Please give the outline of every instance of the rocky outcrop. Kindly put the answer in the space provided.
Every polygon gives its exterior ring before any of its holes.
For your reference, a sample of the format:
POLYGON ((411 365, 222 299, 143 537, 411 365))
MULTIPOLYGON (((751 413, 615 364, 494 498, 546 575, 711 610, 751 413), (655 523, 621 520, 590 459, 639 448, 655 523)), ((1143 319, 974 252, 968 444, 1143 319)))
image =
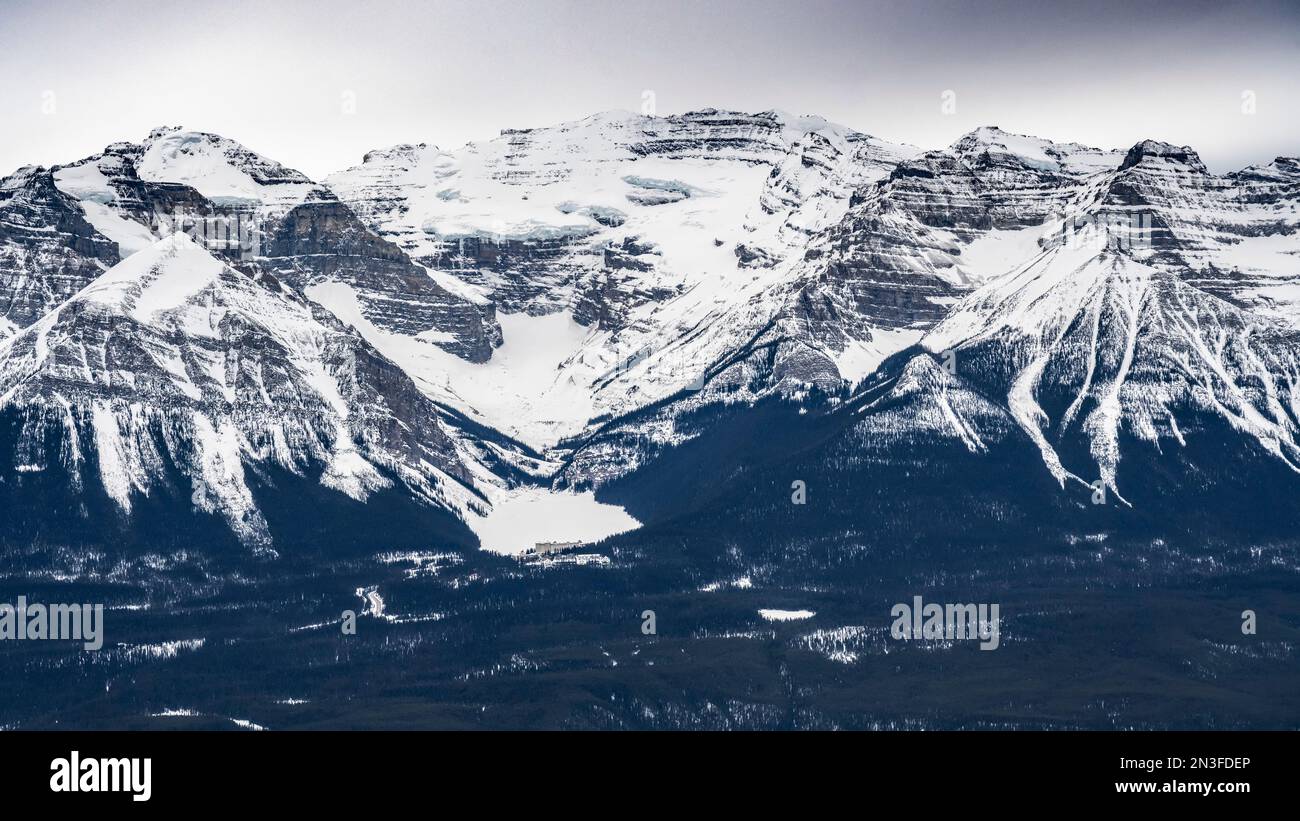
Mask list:
POLYGON ((119 252, 115 244, 96 230, 86 219, 75 200, 58 191, 50 168, 27 167, 0 181, 0 338, 32 324, 44 314, 70 297, 119 260, 119 252))

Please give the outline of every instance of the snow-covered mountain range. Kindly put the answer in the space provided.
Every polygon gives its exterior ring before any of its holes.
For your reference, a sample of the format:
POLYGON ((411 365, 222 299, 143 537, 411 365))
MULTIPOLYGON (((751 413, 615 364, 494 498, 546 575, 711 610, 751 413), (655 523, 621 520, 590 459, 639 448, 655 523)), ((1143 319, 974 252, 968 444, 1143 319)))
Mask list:
MULTIPOLYGON (((1028 442, 1060 492, 1101 486, 1117 505, 1132 505, 1147 474, 1124 467, 1134 446, 1174 455, 1196 437, 1228 438, 1300 478, 1300 160, 1287 157, 1222 176, 1209 173, 1192 148, 1151 141, 1111 151, 980 128, 939 151, 894 144, 815 117, 708 110, 663 118, 612 112, 552 127, 516 130, 450 152, 422 144, 373 150, 360 165, 316 182, 225 137, 167 128, 63 167, 21 169, 0 181, 0 414, 6 421, 0 480, 12 505, 54 472, 129 522, 143 500, 171 491, 181 504, 220 517, 241 542, 266 553, 277 543, 259 495, 272 474, 294 476, 357 503, 385 491, 449 513, 495 549, 516 550, 531 537, 596 539, 637 523, 590 493, 663 462, 665 453, 716 434, 704 417, 729 425, 761 401, 804 402, 845 417, 849 439, 904 450, 925 439, 954 442, 973 459, 1002 441, 1028 442)), ((1164 488, 1198 481, 1184 459, 1164 488)), ((701 465, 727 482, 728 464, 701 465)))
MULTIPOLYGON (((730 354, 773 319, 775 310, 798 297, 791 284, 808 242, 842 220, 855 191, 886 176, 916 149, 894 145, 814 117, 706 111, 659 119, 615 112, 552 128, 504 132, 500 139, 447 153, 428 146, 404 146, 368 154, 362 166, 330 176, 325 182, 370 225, 440 277, 453 278, 493 305, 532 353, 525 365, 489 369, 458 380, 464 369, 421 340, 377 332, 367 335, 447 401, 539 448, 585 432, 593 419, 616 417, 698 382, 706 367, 730 354)), ((351 308, 349 293, 319 293, 321 301, 343 314, 351 308)))

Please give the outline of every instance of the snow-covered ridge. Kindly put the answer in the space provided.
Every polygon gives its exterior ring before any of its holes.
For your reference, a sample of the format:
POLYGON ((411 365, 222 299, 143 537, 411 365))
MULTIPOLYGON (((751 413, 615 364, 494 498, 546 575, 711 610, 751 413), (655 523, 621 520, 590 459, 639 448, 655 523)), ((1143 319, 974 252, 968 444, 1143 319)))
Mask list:
MULTIPOLYGON (((553 127, 509 130, 497 139, 451 151, 415 144, 370 152, 361 166, 328 177, 326 183, 378 232, 394 241, 437 276, 462 281, 506 315, 566 315, 587 330, 543 378, 542 396, 528 406, 562 410, 565 416, 486 412, 483 402, 463 401, 474 393, 475 369, 463 369, 430 351, 427 339, 373 338, 382 349, 404 349, 421 385, 442 386, 437 397, 538 447, 580 434, 595 417, 621 414, 697 382, 710 362, 727 354, 771 316, 781 299, 763 295, 783 283, 810 238, 840 219, 857 187, 886 176, 896 162, 916 152, 814 117, 707 110, 667 118, 612 112, 553 127)), ((521 374, 509 380, 523 385, 536 380, 521 374)))
POLYGON ((355 290, 363 313, 377 327, 424 335, 436 344, 471 360, 485 360, 499 337, 491 304, 453 278, 429 274, 392 245, 368 230, 331 192, 302 175, 221 136, 160 127, 140 143, 115 143, 99 154, 53 170, 54 183, 61 195, 84 214, 87 232, 98 232, 124 258, 177 229, 188 231, 208 249, 241 271, 270 273, 302 292, 309 284, 340 282, 355 290))
POLYGON ((174 463, 192 479, 194 506, 223 516, 241 540, 261 548, 270 545, 266 524, 254 501, 245 466, 262 462, 308 477, 358 500, 399 480, 421 499, 462 512, 478 506, 469 468, 437 420, 435 408, 408 383, 393 382, 386 363, 365 342, 322 311, 274 283, 260 283, 222 263, 184 235, 175 234, 124 260, 44 319, 0 345, 0 408, 21 415, 24 433, 18 449, 31 466, 68 471, 83 485, 92 480, 80 474, 93 448, 100 485, 127 515, 137 495, 148 495, 166 481, 165 464, 174 463), (49 430, 59 431, 65 442, 60 464, 45 464, 41 444, 49 430), (395 413, 420 413, 394 428, 395 413))
MULTIPOLYGON (((888 144, 815 117, 707 111, 671 117, 652 117, 614 111, 553 127, 507 131, 498 139, 447 152, 421 143, 368 152, 363 165, 327 177, 325 182, 371 224, 422 261, 433 259, 445 252, 445 242, 471 236, 522 239, 542 238, 544 229, 559 237, 601 231, 621 213, 634 222, 622 233, 639 234, 637 223, 656 224, 655 210, 630 208, 628 204, 659 205, 671 200, 639 199, 648 179, 661 190, 731 195, 739 183, 752 198, 772 166, 783 164, 792 152, 797 159, 820 151, 822 167, 807 171, 808 177, 847 174, 856 178, 835 180, 843 199, 854 184, 870 177, 872 163, 879 178, 891 164, 915 150, 888 144), (764 165, 749 175, 743 166, 764 165), (859 163, 848 162, 857 151, 859 163)), ((728 204, 707 202, 691 211, 731 220, 718 226, 734 232, 744 221, 744 212, 757 204, 746 197, 735 212, 719 214, 728 204)), ((810 196, 828 194, 818 186, 800 193, 791 170, 785 171, 786 207, 795 209, 810 196)), ((671 202, 691 198, 687 192, 671 202)))
MULTIPOLYGON (((674 418, 703 402, 736 400, 735 385, 752 385, 756 374, 796 395, 801 381, 833 388, 842 378, 863 379, 885 358, 919 340, 935 355, 985 363, 988 373, 972 383, 943 371, 910 368, 893 395, 925 395, 902 419, 890 412, 871 423, 881 437, 951 436, 975 454, 1017 427, 1040 448, 1046 468, 1061 482, 1101 480, 1112 493, 1121 494, 1122 436, 1179 447, 1189 426, 1216 418, 1291 467, 1297 466, 1296 343, 1290 328, 1300 322, 1297 217, 1300 194, 1295 163, 1284 160, 1220 178, 1207 173, 1191 149, 1148 141, 1123 152, 1104 152, 979 129, 946 151, 928 152, 900 163, 888 178, 859 189, 845 218, 810 241, 806 254, 747 311, 753 322, 726 323, 760 335, 745 340, 760 355, 711 372, 710 386, 636 423, 613 427, 581 446, 566 470, 565 481, 601 483, 639 466, 627 450, 680 442, 674 418), (1091 458, 1084 464, 1057 454, 1060 438, 1081 437, 1091 458), (730 382, 732 391, 712 396, 711 385, 730 382), (1005 399, 990 405, 989 390, 1005 399)), ((733 306, 728 318, 746 316, 733 306)))
POLYGON ((235 141, 217 135, 176 129, 154 131, 145 143, 137 168, 140 178, 148 181, 180 183, 192 187, 217 204, 253 204, 282 212, 306 200, 319 187, 305 175, 249 150, 235 141))
POLYGON ((952 152, 972 162, 1025 166, 1044 171, 1076 175, 1084 175, 1115 169, 1123 159, 1119 151, 1106 151, 1074 143, 1057 143, 1038 137, 1008 133, 995 126, 979 128, 960 138, 949 147, 952 152))
MULTIPOLYGON (((1004 409, 1040 450, 1046 467, 1061 484, 1074 480, 1088 486, 1098 479, 1122 500, 1122 438, 1129 437, 1165 448, 1185 447, 1188 432, 1215 418, 1300 474, 1300 335, 1269 319, 1253 315, 1123 251, 1084 246, 1052 248, 1016 272, 990 283, 967 299, 921 340, 923 347, 956 363, 957 380, 972 378, 986 396, 991 389, 1005 391, 1004 409), (1088 462, 1067 463, 1058 453, 1057 443, 1077 437, 1087 442, 1088 462), (997 363, 998 375, 990 374, 987 362, 997 363), (1052 416, 1047 407, 1064 408, 1052 416)), ((964 436, 980 425, 962 421, 962 406, 953 415, 953 427, 964 436)), ((980 399, 979 413, 988 415, 980 399)))

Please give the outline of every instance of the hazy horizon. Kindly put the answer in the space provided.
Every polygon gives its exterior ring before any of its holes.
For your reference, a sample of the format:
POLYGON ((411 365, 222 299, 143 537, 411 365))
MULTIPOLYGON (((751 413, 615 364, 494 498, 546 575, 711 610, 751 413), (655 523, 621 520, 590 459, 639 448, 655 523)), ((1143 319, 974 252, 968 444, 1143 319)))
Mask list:
POLYGON ((611 110, 641 111, 648 91, 660 116, 705 108, 814 114, 890 141, 940 149, 979 126, 1118 150, 1148 138, 1194 147, 1217 173, 1300 153, 1300 8, 1287 3, 1098 3, 1087 9, 1073 6, 824 0, 796 6, 771 2, 660 3, 630 8, 564 0, 514 4, 491 0, 420 3, 283 3, 270 7, 234 0, 208 14, 142 3, 18 2, 0 5, 0 22, 17 40, 0 57, 0 106, 10 112, 0 150, 0 175, 27 164, 66 164, 96 153, 115 140, 140 141, 154 126, 171 125, 222 134, 317 179, 360 163, 364 152, 401 143, 426 143, 449 149, 496 137, 501 129, 553 125, 611 110))

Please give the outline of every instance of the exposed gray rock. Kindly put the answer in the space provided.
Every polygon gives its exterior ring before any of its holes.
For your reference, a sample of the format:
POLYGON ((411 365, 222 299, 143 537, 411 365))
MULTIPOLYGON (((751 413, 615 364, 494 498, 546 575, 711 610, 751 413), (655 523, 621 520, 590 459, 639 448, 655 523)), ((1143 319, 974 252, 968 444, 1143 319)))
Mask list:
POLYGON ((0 338, 32 324, 44 314, 70 297, 119 260, 117 245, 97 231, 86 219, 74 199, 65 195, 55 186, 51 169, 27 166, 0 181, 0 338))

